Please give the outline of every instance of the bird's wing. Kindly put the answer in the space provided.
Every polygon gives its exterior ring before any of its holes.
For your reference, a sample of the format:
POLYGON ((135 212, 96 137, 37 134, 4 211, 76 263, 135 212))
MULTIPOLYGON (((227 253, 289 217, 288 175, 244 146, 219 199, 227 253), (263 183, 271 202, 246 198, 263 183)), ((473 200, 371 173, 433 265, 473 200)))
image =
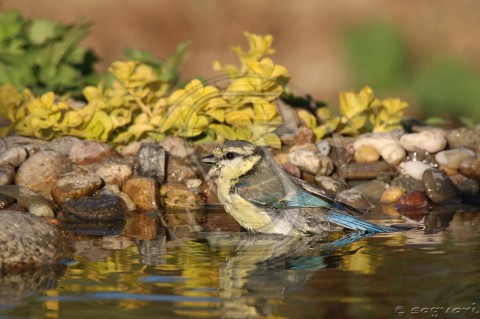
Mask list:
POLYGON ((352 214, 363 215, 363 212, 342 202, 338 200, 332 196, 327 194, 322 190, 316 187, 315 186, 293 176, 289 176, 289 178, 295 186, 296 190, 296 194, 287 200, 287 207, 329 207, 352 214))

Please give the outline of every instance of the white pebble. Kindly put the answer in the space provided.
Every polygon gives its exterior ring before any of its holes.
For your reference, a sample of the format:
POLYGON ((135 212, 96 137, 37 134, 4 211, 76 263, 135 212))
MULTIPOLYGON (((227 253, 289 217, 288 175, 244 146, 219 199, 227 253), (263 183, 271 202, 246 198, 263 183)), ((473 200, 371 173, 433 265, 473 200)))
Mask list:
POLYGON ((328 156, 330 152, 331 148, 331 147, 328 141, 327 140, 323 140, 319 142, 316 145, 319 151, 319 153, 325 156, 328 156))
POLYGON ((422 176, 425 171, 425 170, 433 168, 429 165, 418 161, 409 161, 401 164, 400 167, 404 170, 405 174, 417 180, 422 180, 422 176))
POLYGON ((443 132, 438 129, 432 129, 417 133, 405 134, 400 139, 400 143, 406 150, 411 151, 415 151, 422 150, 431 153, 436 153, 446 148, 447 142, 443 132))
POLYGON ((473 158, 475 157, 475 153, 471 150, 466 148, 460 148, 456 149, 453 149, 439 152, 435 155, 435 159, 438 163, 440 165, 454 170, 458 170, 462 161, 466 159, 473 158))
POLYGON ((400 162, 406 157, 406 153, 402 146, 398 142, 397 138, 391 133, 387 132, 377 133, 365 134, 355 140, 353 146, 356 151, 363 146, 370 146, 376 149, 377 151, 382 157, 386 162, 392 165, 396 165, 400 162))
POLYGON ((406 153, 402 146, 399 146, 401 145, 394 143, 396 144, 389 144, 387 145, 382 149, 380 154, 385 161, 390 164, 394 166, 398 164, 406 158, 406 153))

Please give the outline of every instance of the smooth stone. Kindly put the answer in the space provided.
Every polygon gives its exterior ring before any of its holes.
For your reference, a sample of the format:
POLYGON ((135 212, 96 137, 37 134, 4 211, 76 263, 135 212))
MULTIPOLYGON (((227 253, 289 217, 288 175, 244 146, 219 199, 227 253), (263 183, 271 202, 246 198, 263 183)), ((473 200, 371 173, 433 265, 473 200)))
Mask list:
POLYGON ((0 268, 2 272, 11 271, 20 271, 41 266, 56 264, 61 259, 66 257, 67 253, 64 243, 58 230, 52 225, 46 221, 30 214, 13 211, 4 210, 0 212, 0 243, 2 243, 2 248, 0 251, 0 268))
POLYGON ((480 180, 480 157, 475 157, 477 158, 469 159, 465 159, 460 165, 459 170, 461 174, 469 178, 477 180, 480 180))
POLYGON ((382 157, 386 162, 392 165, 396 165, 404 159, 406 155, 405 151, 401 145, 400 147, 398 140, 395 135, 389 132, 385 132, 381 133, 374 133, 364 134, 357 138, 353 143, 353 148, 357 151, 361 148, 366 146, 374 148, 382 157))
POLYGON ((329 175, 333 172, 334 166, 332 160, 328 157, 312 151, 308 149, 297 149, 288 153, 288 158, 291 163, 298 167, 303 171, 315 175, 319 174, 322 175, 329 175))
POLYGON ((13 136, 8 136, 4 138, 4 141, 7 146, 7 148, 11 148, 15 146, 21 146, 25 147, 29 145, 36 145, 39 147, 43 147, 45 146, 47 142, 38 139, 27 137, 16 135, 11 135, 13 136))
POLYGON ((399 211, 403 211, 418 210, 428 208, 430 203, 428 198, 424 192, 420 191, 414 191, 403 194, 400 198, 396 205, 396 206, 399 211))
POLYGON ((362 163, 375 162, 379 160, 380 159, 380 155, 374 147, 369 145, 361 145, 355 152, 354 158, 356 163, 362 163))
POLYGON ((76 199, 70 199, 63 203, 62 209, 71 215, 82 220, 89 221, 114 221, 124 219, 128 211, 128 208, 126 204, 120 197, 113 195, 102 195, 98 196, 84 197, 76 199))
POLYGON ((159 227, 160 223, 157 216, 149 216, 145 214, 137 214, 127 219, 124 231, 124 236, 137 240, 145 241, 150 240, 156 238, 159 232, 159 227))
POLYGON ((314 153, 319 153, 319 151, 315 143, 304 143, 302 144, 296 144, 291 146, 287 154, 288 156, 288 153, 291 153, 297 150, 304 149, 304 150, 308 150, 314 153))
POLYGON ((439 152, 435 155, 435 159, 441 167, 445 167, 452 170, 458 170, 462 161, 466 159, 470 159, 475 157, 475 153, 471 150, 466 148, 459 148, 455 149, 447 150, 439 152))
POLYGON ((12 165, 8 164, 4 164, 6 165, 0 165, 0 185, 7 185, 12 184, 15 179, 15 169, 12 165))
POLYGON ((92 172, 82 169, 77 169, 60 176, 52 187, 51 194, 56 203, 61 206, 66 201, 70 199, 74 199, 92 195, 101 187, 103 183, 101 178, 92 172))
POLYGON ((126 181, 122 189, 122 191, 128 195, 134 202, 138 209, 145 211, 155 211, 159 209, 158 196, 158 192, 159 190, 157 181, 153 178, 147 177, 135 177, 126 181))
POLYGON ((318 175, 316 176, 315 177, 315 185, 324 191, 328 194, 335 196, 340 192, 345 190, 349 187, 343 182, 339 180, 332 178, 328 176, 318 175))
POLYGON ((165 208, 193 210, 203 208, 203 201, 199 195, 194 193, 189 190, 182 184, 177 184, 167 183, 162 185, 160 189, 160 194, 164 204, 165 208))
POLYGON ((446 137, 448 144, 451 149, 460 148, 466 148, 470 149, 474 151, 479 151, 480 141, 480 134, 473 130, 466 128, 459 128, 451 131, 447 133, 446 137))
POLYGON ((458 203, 461 201, 455 188, 455 187, 448 177, 441 171, 436 169, 428 169, 423 173, 422 180, 424 184, 425 193, 429 197, 431 201, 437 204, 447 204, 458 203))
POLYGON ((405 134, 400 137, 400 143, 407 151, 411 151, 422 150, 431 153, 435 153, 440 151, 444 149, 447 145, 447 141, 444 134, 442 130, 436 129, 430 129, 421 132, 415 133, 405 134))
POLYGON ((380 199, 380 202, 385 205, 390 205, 395 203, 398 202, 401 197, 404 193, 404 192, 401 187, 392 186, 385 190, 380 199))
POLYGON ((21 186, 15 185, 5 185, 0 187, 0 193, 10 196, 16 199, 17 203, 22 206, 28 209, 31 214, 41 217, 55 217, 53 204, 42 196, 34 192, 27 188, 21 186))
POLYGON ((7 150, 7 145, 3 138, 0 138, 0 153, 5 152, 3 151, 7 150))
POLYGON ((189 179, 185 181, 185 184, 188 189, 192 191, 198 190, 200 186, 201 186, 203 182, 202 180, 197 178, 192 178, 194 179, 189 179))
POLYGON ((479 182, 472 179, 465 179, 458 184, 457 188, 460 193, 465 194, 476 195, 478 196, 480 192, 480 186, 479 182))
POLYGON ((166 136, 160 143, 161 146, 167 151, 170 156, 176 157, 180 159, 184 159, 188 157, 190 155, 194 153, 193 149, 187 146, 186 140, 176 136, 166 136))
POLYGON ((391 186, 401 187, 400 188, 405 192, 403 193, 408 193, 414 191, 424 191, 424 187, 422 182, 420 180, 416 180, 410 177, 404 176, 399 176, 394 178, 391 182, 391 186))
POLYGON ((212 178, 206 178, 205 181, 200 188, 199 192, 198 193, 201 198, 205 204, 210 205, 218 205, 220 204, 220 200, 218 199, 217 188, 216 180, 212 178))
POLYGON ((378 175, 383 173, 387 173, 393 176, 394 170, 391 165, 384 161, 376 161, 378 162, 364 163, 353 163, 346 165, 341 166, 337 168, 337 172, 340 177, 346 180, 358 180, 375 179, 378 175))
POLYGON ((147 143, 146 141, 141 141, 143 142, 137 141, 138 142, 133 142, 120 148, 119 146, 119 153, 124 157, 135 157, 138 153, 140 149, 142 144, 147 143))
POLYGON ((3 209, 8 206, 15 202, 15 198, 11 196, 1 193, 0 194, 0 209, 3 209))
POLYGON ((300 178, 302 174, 301 175, 301 170, 296 166, 288 161, 281 166, 283 170, 284 170, 289 174, 295 177, 300 178))
POLYGON ((27 159, 28 155, 27 150, 23 147, 18 146, 14 146, 14 147, 8 149, 1 153, 0 154, 0 165, 5 165, 9 164, 16 168, 17 167, 18 167, 27 159))
POLYGON ((170 157, 167 162, 166 178, 166 182, 173 183, 185 183, 186 180, 190 179, 194 179, 198 177, 194 169, 190 166, 184 165, 180 163, 178 159, 170 157))
POLYGON ((154 178, 160 183, 164 182, 166 171, 166 155, 165 150, 162 146, 158 144, 148 143, 144 143, 137 154, 134 165, 136 173, 141 176, 154 178))
POLYGON ((357 190, 361 192, 370 199, 375 201, 379 201, 381 196, 385 190, 386 188, 386 183, 380 180, 375 180, 368 182, 364 182, 353 187, 352 188, 352 189, 357 190))
POLYGON ((131 166, 127 164, 123 163, 119 163, 108 161, 101 163, 96 167, 95 173, 107 184, 112 184, 116 185, 120 187, 129 179, 130 179, 133 174, 133 170, 131 166))
POLYGON ((330 154, 331 148, 331 147, 328 141, 327 140, 323 140, 319 142, 316 145, 317 148, 319 153, 322 155, 327 156, 330 154))
POLYGON ((361 211, 367 211, 373 207, 374 207, 369 201, 366 195, 361 192, 361 191, 354 189, 348 189, 338 193, 336 197, 337 199, 338 200, 348 205, 361 211))
POLYGON ((121 198, 125 203, 126 204, 129 211, 135 211, 137 208, 135 203, 129 195, 121 191, 121 190, 118 185, 112 184, 108 184, 100 190, 100 194, 111 195, 115 195, 121 198))
POLYGON ((108 158, 118 157, 118 154, 107 145, 103 143, 95 141, 86 140, 82 140, 71 147, 68 157, 74 164, 81 165, 88 165, 101 162, 108 158))
POLYGON ((400 166, 403 171, 406 175, 411 177, 417 180, 422 180, 422 176, 425 171, 432 168, 430 165, 417 161, 409 161, 402 163, 400 166))
POLYGON ((72 136, 66 136, 62 137, 56 138, 47 143, 47 145, 48 149, 56 151, 64 155, 64 156, 68 156, 70 152, 70 151, 74 145, 81 141, 80 139, 72 136))
POLYGON ((70 170, 71 166, 67 158, 58 152, 46 150, 48 151, 42 151, 30 157, 18 168, 15 180, 17 185, 26 187, 50 200, 52 199, 51 192, 52 187, 60 175, 70 170))

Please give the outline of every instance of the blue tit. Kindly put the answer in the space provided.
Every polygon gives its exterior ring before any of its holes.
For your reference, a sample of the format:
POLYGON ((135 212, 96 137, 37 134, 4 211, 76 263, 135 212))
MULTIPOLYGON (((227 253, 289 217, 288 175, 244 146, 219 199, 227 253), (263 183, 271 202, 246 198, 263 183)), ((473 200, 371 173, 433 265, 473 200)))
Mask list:
POLYGON ((265 149, 246 141, 235 140, 226 142, 216 147, 212 154, 203 158, 203 162, 215 165, 218 175, 217 189, 219 198, 227 213, 233 216, 242 227, 252 232, 289 235, 302 234, 319 234, 328 231, 337 231, 343 228, 366 234, 371 234, 395 231, 398 229, 376 224, 358 218, 353 215, 363 213, 333 198, 314 186, 285 172, 265 149))

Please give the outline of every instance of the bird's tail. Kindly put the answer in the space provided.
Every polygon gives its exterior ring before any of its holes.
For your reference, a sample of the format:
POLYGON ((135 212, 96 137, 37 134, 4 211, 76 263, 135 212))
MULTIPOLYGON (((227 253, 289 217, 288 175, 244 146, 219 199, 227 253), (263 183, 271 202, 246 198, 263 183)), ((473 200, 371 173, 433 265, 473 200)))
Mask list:
POLYGON ((365 233, 373 234, 378 233, 383 233, 399 231, 399 229, 392 227, 380 225, 374 223, 359 219, 355 217, 341 212, 334 211, 330 211, 323 216, 328 221, 341 226, 348 229, 365 233))

